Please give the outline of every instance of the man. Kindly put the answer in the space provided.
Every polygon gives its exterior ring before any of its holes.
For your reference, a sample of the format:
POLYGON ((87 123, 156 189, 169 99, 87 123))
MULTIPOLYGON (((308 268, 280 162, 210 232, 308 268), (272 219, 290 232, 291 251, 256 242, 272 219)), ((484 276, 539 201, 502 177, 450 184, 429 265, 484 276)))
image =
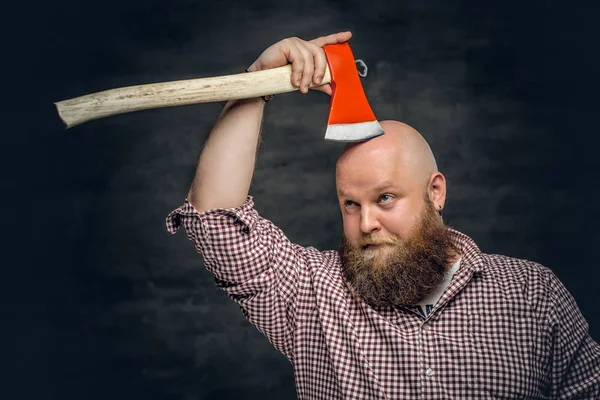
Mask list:
MULTIPOLYGON (((416 130, 400 122, 383 121, 384 136, 347 146, 336 164, 336 186, 343 222, 343 234, 341 250, 323 252, 291 243, 279 228, 257 214, 248 193, 253 173, 265 102, 261 98, 228 102, 207 139, 185 204, 170 214, 166 223, 173 234, 182 223, 218 284, 242 309, 244 314, 293 365, 299 399, 528 398, 600 398, 600 347, 588 335, 587 324, 569 293, 550 270, 533 262, 482 253, 470 238, 445 226, 441 216, 446 196, 446 183, 426 142, 416 130)), ((321 46, 347 41, 352 34, 343 32, 307 42, 293 37, 272 45, 250 66, 249 71, 273 68, 292 63, 292 83, 305 94, 311 84, 320 85, 327 61, 321 46)), ((329 84, 316 89, 331 94, 329 84)))

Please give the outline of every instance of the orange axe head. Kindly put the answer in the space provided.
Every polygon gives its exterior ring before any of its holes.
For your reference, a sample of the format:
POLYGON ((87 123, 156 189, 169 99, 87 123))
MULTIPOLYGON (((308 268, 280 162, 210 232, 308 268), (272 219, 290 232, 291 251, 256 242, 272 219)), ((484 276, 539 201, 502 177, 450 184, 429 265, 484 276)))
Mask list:
POLYGON ((332 91, 329 116, 325 139, 334 141, 353 142, 367 140, 382 135, 384 132, 377 120, 368 102, 360 81, 353 55, 347 42, 342 44, 328 45, 323 47, 326 54, 331 77, 331 83, 332 91))

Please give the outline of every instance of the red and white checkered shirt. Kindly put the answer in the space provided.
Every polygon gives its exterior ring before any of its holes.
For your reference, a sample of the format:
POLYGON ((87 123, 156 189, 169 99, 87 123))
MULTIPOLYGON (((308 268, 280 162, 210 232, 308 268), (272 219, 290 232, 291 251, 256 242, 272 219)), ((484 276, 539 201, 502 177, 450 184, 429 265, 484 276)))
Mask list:
POLYGON ((427 317, 407 308, 373 308, 353 297, 343 282, 340 258, 337 251, 320 251, 291 243, 280 229, 257 213, 251 196, 240 208, 210 210, 199 214, 188 201, 167 217, 167 230, 174 234, 182 224, 220 287, 240 306, 244 314, 293 365, 298 397, 302 399, 476 399, 485 398, 548 399, 568 398, 600 399, 600 346, 588 335, 588 326, 571 295, 549 269, 533 262, 496 255, 483 254, 468 236, 452 230, 454 239, 462 254, 461 264, 450 285, 427 317))

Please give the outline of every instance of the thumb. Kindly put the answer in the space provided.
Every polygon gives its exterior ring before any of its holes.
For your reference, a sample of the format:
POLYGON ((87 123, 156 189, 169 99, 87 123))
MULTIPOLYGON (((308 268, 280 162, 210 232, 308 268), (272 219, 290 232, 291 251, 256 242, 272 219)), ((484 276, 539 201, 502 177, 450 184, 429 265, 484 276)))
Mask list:
POLYGON ((331 85, 329 84, 326 84, 314 87, 313 87, 310 89, 318 91, 323 92, 331 96, 333 91, 331 85))

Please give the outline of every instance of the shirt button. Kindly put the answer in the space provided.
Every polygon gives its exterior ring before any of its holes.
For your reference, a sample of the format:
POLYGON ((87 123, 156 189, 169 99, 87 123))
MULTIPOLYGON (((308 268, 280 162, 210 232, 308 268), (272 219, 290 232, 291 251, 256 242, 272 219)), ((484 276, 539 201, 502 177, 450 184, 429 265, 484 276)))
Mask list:
POLYGON ((429 376, 433 376, 434 374, 434 373, 433 369, 429 368, 426 371, 426 375, 429 376))
POLYGON ((422 329, 425 331, 429 331, 430 329, 430 325, 426 323, 425 322, 422 326, 422 329))

